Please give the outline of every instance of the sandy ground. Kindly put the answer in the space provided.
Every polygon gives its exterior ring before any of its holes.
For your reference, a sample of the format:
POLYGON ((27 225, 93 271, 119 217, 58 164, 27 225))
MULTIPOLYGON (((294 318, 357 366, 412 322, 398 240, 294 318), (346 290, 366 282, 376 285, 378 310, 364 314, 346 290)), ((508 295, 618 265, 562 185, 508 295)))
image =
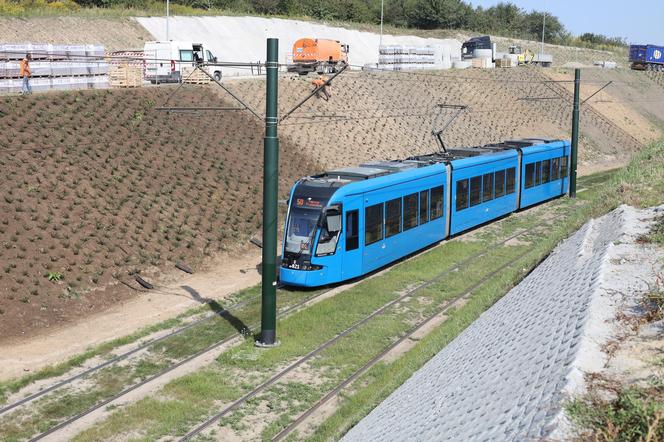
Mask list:
POLYGON ((159 286, 159 292, 143 293, 129 301, 115 306, 104 312, 88 317, 73 325, 61 327, 46 334, 24 340, 15 340, 3 343, 0 347, 0 380, 16 377, 44 366, 60 362, 91 347, 121 336, 125 336, 139 329, 171 318, 210 299, 218 300, 241 289, 257 284, 261 279, 256 267, 261 261, 260 251, 252 251, 243 255, 225 256, 218 257, 209 270, 182 278, 171 277, 172 281, 165 287, 159 286))

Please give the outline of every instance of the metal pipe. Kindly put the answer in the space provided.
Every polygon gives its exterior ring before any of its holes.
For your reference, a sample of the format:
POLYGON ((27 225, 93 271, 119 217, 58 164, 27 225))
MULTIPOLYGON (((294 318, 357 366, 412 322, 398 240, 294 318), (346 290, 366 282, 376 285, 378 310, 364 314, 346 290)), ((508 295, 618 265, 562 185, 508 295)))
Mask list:
POLYGON ((169 0, 166 0, 166 41, 169 41, 169 5, 169 0))
POLYGON ((278 126, 278 38, 268 38, 267 43, 266 113, 265 120, 264 155, 263 196, 263 230, 262 253, 262 293, 261 316, 261 333, 256 346, 273 346, 278 344, 276 337, 276 284, 277 228, 278 169, 278 160, 279 142, 277 130, 278 126))
POLYGON ((570 170, 570 177, 569 194, 570 198, 576 198, 577 161, 578 149, 579 125, 580 93, 580 78, 581 72, 579 68, 575 68, 574 91, 574 99, 572 119, 572 134, 571 147, 570 170))

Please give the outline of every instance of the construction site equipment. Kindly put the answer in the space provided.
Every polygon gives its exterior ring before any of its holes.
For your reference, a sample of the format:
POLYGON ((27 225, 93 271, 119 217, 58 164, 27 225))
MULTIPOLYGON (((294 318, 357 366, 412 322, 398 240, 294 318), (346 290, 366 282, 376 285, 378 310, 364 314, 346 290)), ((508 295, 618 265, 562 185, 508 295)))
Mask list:
POLYGON ((348 58, 349 46, 336 40, 305 38, 297 40, 293 45, 292 52, 292 62, 287 68, 287 72, 296 72, 301 75, 305 75, 311 72, 326 73, 334 73, 344 65, 348 65, 348 58))
POLYGON ((206 64, 202 67, 218 82, 222 78, 221 67, 213 65, 217 62, 217 57, 209 50, 205 49, 204 44, 184 41, 151 41, 144 44, 143 59, 145 67, 145 79, 153 83, 162 82, 179 82, 186 77, 182 71, 182 67, 192 67, 188 70, 189 74, 197 64, 206 64))
POLYGON ((510 55, 517 55, 517 61, 519 65, 538 65, 544 67, 550 67, 553 62, 553 58, 551 54, 535 53, 526 47, 525 52, 521 46, 515 45, 511 45, 508 50, 510 55))
POLYGON ((631 65, 631 69, 638 70, 660 71, 664 71, 664 46, 648 45, 630 45, 629 52, 629 61, 631 65))

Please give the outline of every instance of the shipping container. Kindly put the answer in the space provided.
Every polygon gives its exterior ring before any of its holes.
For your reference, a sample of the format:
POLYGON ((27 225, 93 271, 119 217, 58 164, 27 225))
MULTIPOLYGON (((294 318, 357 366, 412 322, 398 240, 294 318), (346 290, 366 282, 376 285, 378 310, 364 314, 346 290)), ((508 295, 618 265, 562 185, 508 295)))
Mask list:
POLYGON ((664 46, 648 45, 630 45, 629 52, 629 60, 632 69, 641 70, 664 71, 664 46))

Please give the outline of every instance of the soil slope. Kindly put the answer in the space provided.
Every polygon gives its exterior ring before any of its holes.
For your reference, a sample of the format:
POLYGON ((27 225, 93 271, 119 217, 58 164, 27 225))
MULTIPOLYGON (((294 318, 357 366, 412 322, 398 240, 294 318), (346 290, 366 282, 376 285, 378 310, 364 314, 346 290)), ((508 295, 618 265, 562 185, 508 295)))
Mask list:
POLYGON ((101 18, 65 16, 61 17, 33 17, 26 19, 10 18, 4 17, 0 18, 0 43, 23 43, 27 42, 61 44, 103 44, 107 51, 134 49, 143 49, 144 41, 154 39, 147 31, 132 18, 101 18))
MULTIPOLYGON (((354 164, 378 158, 393 159, 435 151, 438 147, 431 132, 434 127, 441 128, 454 116, 455 110, 438 108, 437 104, 450 104, 467 106, 444 131, 443 138, 448 147, 476 145, 517 137, 540 136, 569 138, 572 113, 572 93, 561 83, 555 83, 539 69, 517 68, 511 69, 451 71, 439 73, 344 72, 334 82, 330 101, 313 98, 283 121, 280 132, 326 168, 354 164)), ((661 133, 655 122, 664 120, 664 109, 653 100, 664 100, 663 90, 646 77, 623 72, 612 75, 625 75, 635 86, 619 81, 604 93, 616 100, 621 100, 624 95, 633 94, 636 101, 648 95, 650 101, 646 103, 621 102, 621 113, 610 107, 596 109, 590 102, 581 109, 581 140, 580 161, 585 165, 604 163, 617 167, 645 142, 655 139, 661 133)), ((280 83, 280 102, 282 116, 312 89, 311 78, 286 77, 280 83)), ((264 85, 260 79, 229 82, 230 87, 257 109, 263 109, 264 85)), ((557 79, 570 80, 570 72, 559 72, 557 79)), ((599 78, 597 84, 591 83, 586 91, 602 86, 599 78)))
MULTIPOLYGON (((1 195, 0 208, 0 335, 4 338, 26 334, 95 312, 135 294, 117 281, 133 282, 129 275, 138 272, 156 280, 162 270, 180 261, 198 270, 204 265, 204 258, 236 246, 260 228, 262 192, 262 127, 258 120, 243 112, 169 114, 155 110, 172 91, 172 87, 131 90, 70 92, 6 98, 0 102, 0 122, 5 136, 0 140, 1 195)), ((286 140, 282 142, 280 195, 285 195, 295 178, 319 169, 286 140)), ((181 88, 175 98, 178 105, 230 106, 217 98, 207 100, 199 88, 181 88)))

